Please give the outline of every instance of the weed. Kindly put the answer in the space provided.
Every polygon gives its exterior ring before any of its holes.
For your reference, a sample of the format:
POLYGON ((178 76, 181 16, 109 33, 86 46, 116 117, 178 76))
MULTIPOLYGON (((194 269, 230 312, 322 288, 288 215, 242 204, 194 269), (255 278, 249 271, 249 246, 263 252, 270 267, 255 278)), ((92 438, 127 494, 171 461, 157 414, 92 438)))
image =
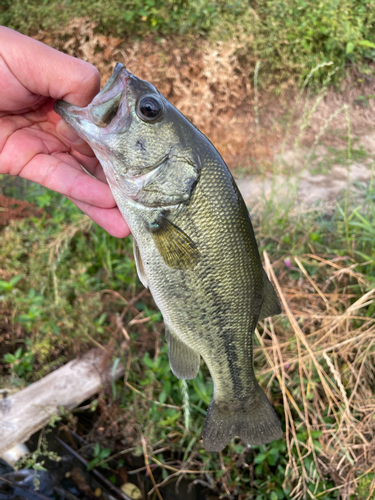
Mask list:
MULTIPOLYGON (((45 435, 51 431, 50 427, 46 429, 42 430, 39 436, 36 450, 23 456, 17 463, 15 467, 17 471, 22 468, 31 469, 35 470, 35 474, 33 479, 33 483, 35 490, 38 490, 40 485, 39 472, 48 470, 44 467, 46 459, 56 462, 60 462, 61 458, 57 453, 48 449, 48 442, 45 435)), ((52 427, 54 424, 52 421, 52 427)))
POLYGON ((104 461, 110 456, 111 452, 110 448, 105 448, 101 449, 100 444, 96 443, 93 450, 93 457, 94 457, 88 464, 87 469, 90 470, 94 469, 95 467, 99 466, 104 469, 106 469, 109 467, 107 462, 104 461))
POLYGON ((26 380, 30 378, 30 375, 33 369, 33 365, 34 357, 31 352, 23 352, 23 348, 19 347, 14 354, 8 353, 4 355, 4 362, 8 364, 10 368, 12 374, 15 374, 18 378, 26 380))
MULTIPOLYGON (((28 34, 34 34, 41 30, 48 32, 66 24, 73 18, 86 17, 97 27, 98 32, 118 37, 147 35, 162 36, 178 35, 225 40, 237 39, 238 51, 241 58, 262 61, 263 85, 268 86, 271 80, 287 81, 292 76, 302 83, 312 67, 332 61, 342 75, 346 64, 356 63, 365 70, 366 62, 375 60, 375 44, 372 39, 375 26, 375 14, 370 0, 350 1, 331 0, 326 2, 302 0, 255 2, 250 5, 245 0, 217 1, 209 0, 179 1, 163 0, 126 0, 95 1, 81 0, 66 0, 62 9, 59 0, 53 0, 47 3, 36 0, 2 0, 0 7, 0 23, 28 34)), ((326 75, 321 69, 313 75, 320 83, 326 75)))

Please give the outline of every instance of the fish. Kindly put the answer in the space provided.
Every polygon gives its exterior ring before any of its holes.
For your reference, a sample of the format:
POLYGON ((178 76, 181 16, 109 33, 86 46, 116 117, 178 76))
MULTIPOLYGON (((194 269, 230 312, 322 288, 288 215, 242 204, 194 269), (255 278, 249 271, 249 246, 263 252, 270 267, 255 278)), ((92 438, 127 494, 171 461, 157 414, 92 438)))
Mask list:
POLYGON ((139 279, 150 291, 163 316, 171 370, 178 379, 193 379, 198 375, 201 357, 208 367, 214 384, 213 398, 208 408, 203 433, 203 445, 207 451, 217 452, 222 450, 232 438, 238 437, 250 445, 260 445, 280 438, 283 434, 280 421, 255 376, 253 362, 253 335, 258 321, 281 312, 279 299, 262 266, 250 215, 233 177, 221 156, 208 139, 151 84, 135 76, 118 62, 106 85, 87 107, 81 108, 63 101, 55 101, 54 109, 82 139, 90 145, 102 166, 115 200, 132 233, 135 261, 139 279))

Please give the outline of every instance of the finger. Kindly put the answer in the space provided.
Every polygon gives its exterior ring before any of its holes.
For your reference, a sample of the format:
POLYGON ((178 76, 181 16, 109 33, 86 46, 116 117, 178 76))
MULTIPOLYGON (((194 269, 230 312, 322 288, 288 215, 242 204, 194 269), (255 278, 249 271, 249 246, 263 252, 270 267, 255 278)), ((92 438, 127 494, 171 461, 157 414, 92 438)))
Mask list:
POLYGON ((55 99, 62 99, 79 106, 86 106, 100 90, 100 78, 99 73, 95 67, 88 63, 57 51, 40 42, 4 27, 0 27, 0 53, 11 73, 33 96, 29 95, 29 98, 37 99, 40 95, 49 96, 55 99))
POLYGON ((24 178, 31 180, 43 186, 67 196, 91 205, 107 209, 114 208, 116 204, 108 185, 84 173, 77 163, 74 167, 62 160, 58 157, 44 154, 36 154, 31 160, 22 170, 19 175, 24 178))
POLYGON ((89 158, 76 152, 73 150, 68 153, 60 152, 62 153, 54 153, 53 156, 58 158, 64 162, 70 165, 78 171, 82 171, 82 166, 91 175, 100 181, 107 184, 107 180, 103 170, 100 164, 96 158, 89 158))
POLYGON ((69 151, 70 147, 62 142, 57 136, 53 135, 54 125, 46 123, 42 125, 38 123, 33 125, 24 117, 18 116, 16 117, 5 117, 0 119, 0 172, 15 175, 19 175, 23 168, 38 154, 50 154, 63 151, 69 151))
POLYGON ((85 213, 95 222, 113 236, 119 238, 123 238, 130 235, 130 230, 118 208, 103 209, 74 199, 75 198, 68 197, 73 203, 85 213))
POLYGON ((90 146, 75 133, 66 123, 62 118, 56 125, 56 131, 61 138, 75 150, 84 155, 90 157, 95 157, 94 153, 90 146))

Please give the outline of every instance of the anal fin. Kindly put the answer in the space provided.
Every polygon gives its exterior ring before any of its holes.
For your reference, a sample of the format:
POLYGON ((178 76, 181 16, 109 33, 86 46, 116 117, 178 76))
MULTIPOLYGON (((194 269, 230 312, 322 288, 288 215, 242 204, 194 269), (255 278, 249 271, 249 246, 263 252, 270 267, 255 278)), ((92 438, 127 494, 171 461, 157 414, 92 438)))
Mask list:
POLYGON ((200 355, 184 343, 178 337, 171 333, 168 327, 166 325, 166 338, 168 346, 168 350, 170 366, 173 373, 178 379, 192 379, 196 377, 198 373, 200 364, 200 355))
POLYGON ((281 313, 282 309, 277 295, 275 290, 268 277, 265 271, 263 269, 264 293, 264 298, 259 317, 259 321, 264 319, 281 313))

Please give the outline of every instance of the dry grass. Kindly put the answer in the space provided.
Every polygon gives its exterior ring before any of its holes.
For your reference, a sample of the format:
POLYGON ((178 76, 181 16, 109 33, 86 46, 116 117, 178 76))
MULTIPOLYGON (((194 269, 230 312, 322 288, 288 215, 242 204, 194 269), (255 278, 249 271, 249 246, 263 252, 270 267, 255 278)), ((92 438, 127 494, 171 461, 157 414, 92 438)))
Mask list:
MULTIPOLYGON (((73 19, 68 25, 52 34, 43 31, 38 34, 38 39, 58 49, 90 62, 98 68, 104 84, 111 74, 116 62, 122 62, 136 75, 151 82, 213 142, 231 168, 244 167, 252 172, 256 169, 254 159, 262 162, 262 166, 271 167, 274 154, 280 147, 285 135, 285 120, 292 124, 288 134, 290 147, 303 129, 303 134, 299 139, 300 144, 311 145, 322 126, 335 111, 346 104, 350 112, 350 117, 353 133, 368 133, 370 128, 375 126, 375 99, 363 100, 363 96, 374 94, 374 81, 370 78, 362 78, 354 72, 343 81, 341 92, 328 88, 320 93, 318 110, 310 114, 318 97, 305 92, 293 116, 289 116, 294 107, 298 91, 290 82, 279 89, 281 93, 276 99, 274 87, 262 88, 262 82, 267 75, 262 74, 263 67, 260 63, 258 79, 259 101, 255 110, 254 87, 254 72, 257 60, 244 62, 241 56, 244 42, 185 41, 180 39, 163 39, 158 42, 151 38, 136 42, 95 34, 95 25, 87 19, 73 19), (259 110, 259 127, 255 118, 259 110)), ((346 129, 345 118, 340 113, 330 123, 321 140, 329 140, 333 144, 340 145, 339 131, 346 129)))
MULTIPOLYGON (((375 288, 366 292, 367 278, 347 266, 347 260, 340 258, 328 260, 315 254, 307 254, 294 259, 294 267, 302 273, 297 283, 289 281, 287 269, 277 278, 268 256, 265 251, 265 268, 276 288, 282 303, 284 312, 291 326, 291 330, 284 331, 270 318, 264 322, 262 335, 256 333, 262 349, 255 356, 265 355, 267 365, 260 374, 276 377, 281 387, 286 419, 286 437, 289 453, 288 469, 292 472, 294 487, 291 498, 319 498, 321 494, 314 496, 306 488, 310 482, 318 488, 319 478, 304 467, 304 461, 308 456, 312 457, 320 474, 331 476, 342 499, 348 499, 355 491, 360 479, 375 469, 375 397, 374 393, 375 377, 375 318, 366 316, 366 307, 375 302, 375 288), (353 302, 354 295, 349 292, 352 283, 360 285, 364 293, 353 302), (307 272, 306 266, 318 266, 318 276, 326 275, 323 283, 307 272), (312 431, 321 431, 318 449, 313 443, 312 431), (307 429, 307 440, 298 438, 301 426, 307 429), (298 465, 291 451, 295 448, 300 459, 298 465)), ((281 260, 276 266, 286 266, 281 260)))

